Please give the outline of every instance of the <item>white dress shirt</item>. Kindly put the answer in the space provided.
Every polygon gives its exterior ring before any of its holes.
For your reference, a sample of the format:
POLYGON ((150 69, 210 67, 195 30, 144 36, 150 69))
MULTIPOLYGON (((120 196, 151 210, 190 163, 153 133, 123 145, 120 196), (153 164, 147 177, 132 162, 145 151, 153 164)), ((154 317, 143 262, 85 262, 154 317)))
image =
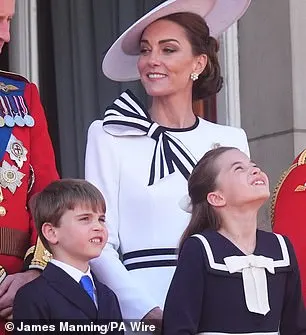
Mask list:
POLYGON ((64 271, 72 278, 78 283, 80 283, 81 278, 86 275, 89 276, 92 281, 94 289, 94 302, 97 308, 97 294, 96 289, 92 275, 90 269, 90 267, 88 267, 88 269, 85 273, 78 269, 68 264, 55 259, 51 259, 50 262, 56 266, 60 268, 64 271))

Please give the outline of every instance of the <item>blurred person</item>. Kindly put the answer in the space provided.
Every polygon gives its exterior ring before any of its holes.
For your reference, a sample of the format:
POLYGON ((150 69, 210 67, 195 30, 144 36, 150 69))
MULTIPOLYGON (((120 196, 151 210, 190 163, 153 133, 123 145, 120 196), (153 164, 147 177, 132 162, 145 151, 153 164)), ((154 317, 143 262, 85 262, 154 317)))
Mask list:
MULTIPOLYGON (((8 72, 0 71, 0 224, 0 237, 1 241, 0 252, 0 334, 4 333, 4 320, 11 317, 13 302, 17 290, 22 286, 37 277, 49 257, 42 245, 37 239, 37 234, 28 207, 28 201, 33 194, 40 191, 52 181, 58 178, 53 150, 43 109, 36 86, 20 75, 8 72)), ((2 51, 3 45, 10 41, 10 23, 15 11, 15 0, 0 0, 0 51, 2 51)))

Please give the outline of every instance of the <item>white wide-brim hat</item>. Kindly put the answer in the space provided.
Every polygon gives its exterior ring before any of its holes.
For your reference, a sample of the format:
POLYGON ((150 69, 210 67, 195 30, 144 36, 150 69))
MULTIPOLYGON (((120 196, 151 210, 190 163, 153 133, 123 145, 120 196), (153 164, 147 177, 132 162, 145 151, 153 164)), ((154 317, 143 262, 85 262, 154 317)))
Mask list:
POLYGON ((217 37, 242 16, 250 4, 251 0, 168 0, 163 3, 146 14, 137 21, 124 32, 113 44, 106 54, 102 64, 102 70, 107 77, 115 81, 131 81, 139 79, 139 73, 137 67, 137 63, 139 55, 139 42, 144 29, 154 21, 167 15, 179 12, 191 12, 199 15, 204 18, 209 27, 211 36, 217 37))

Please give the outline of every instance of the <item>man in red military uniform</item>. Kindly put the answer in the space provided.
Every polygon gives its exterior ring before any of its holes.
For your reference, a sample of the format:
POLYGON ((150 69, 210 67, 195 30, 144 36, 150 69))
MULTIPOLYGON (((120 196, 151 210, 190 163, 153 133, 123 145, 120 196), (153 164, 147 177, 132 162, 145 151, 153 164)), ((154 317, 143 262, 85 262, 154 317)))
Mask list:
POLYGON ((306 218, 305 214, 306 204, 306 150, 303 150, 294 161, 290 168, 282 176, 275 190, 272 200, 272 222, 274 232, 288 236, 294 247, 298 261, 301 276, 302 286, 302 291, 305 304, 306 302, 306 218))
MULTIPOLYGON (((37 236, 28 206, 28 201, 33 194, 40 191, 52 181, 58 178, 55 163, 54 153, 48 132, 47 125, 43 109, 36 86, 19 75, 0 71, 0 320, 0 334, 5 332, 3 326, 6 319, 11 317, 13 300, 18 289, 25 284, 37 277, 48 259, 49 255, 37 240, 37 236)), ((15 0, 0 0, 0 53, 4 43, 10 40, 10 20, 14 13, 15 5, 15 0)))

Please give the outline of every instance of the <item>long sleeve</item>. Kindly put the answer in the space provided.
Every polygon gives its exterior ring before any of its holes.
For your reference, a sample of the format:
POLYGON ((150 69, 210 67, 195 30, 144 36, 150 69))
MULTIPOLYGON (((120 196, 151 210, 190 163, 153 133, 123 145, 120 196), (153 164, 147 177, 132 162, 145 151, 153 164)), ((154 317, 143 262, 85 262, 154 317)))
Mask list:
POLYGON ((48 311, 49 310, 49 306, 43 295, 39 294, 34 294, 34 290, 30 290, 26 287, 25 287, 18 290, 14 300, 13 313, 13 319, 17 321, 18 320, 24 321, 27 320, 49 320, 50 318, 48 311))
POLYGON ((166 300, 164 313, 163 328, 163 335, 186 335, 197 334, 202 312, 202 301, 204 292, 205 280, 205 268, 203 256, 203 247, 197 238, 189 238, 185 243, 180 254, 177 268, 170 286, 166 300))
POLYGON ((89 127, 85 164, 85 175, 87 180, 95 185, 102 192, 106 202, 106 223, 109 235, 108 243, 102 252, 99 258, 94 259, 91 263, 92 268, 98 279, 112 289, 117 295, 121 308, 123 319, 141 319, 152 309, 157 306, 155 301, 145 290, 141 289, 141 283, 133 280, 119 258, 118 249, 120 248, 119 235, 119 219, 120 215, 118 207, 118 202, 120 183, 120 173, 119 152, 115 146, 116 138, 108 134, 103 130, 102 121, 96 121, 89 127))
MULTIPOLYGON (((25 93, 25 99, 31 114, 35 121, 35 125, 30 130, 30 168, 33 174, 32 179, 33 184, 30 186, 30 190, 27 198, 30 199, 32 195, 43 190, 49 183, 59 178, 56 167, 54 153, 43 108, 40 99, 37 88, 34 83, 29 83, 26 88, 25 93)), ((33 219, 30 214, 30 227, 31 233, 30 244, 31 246, 25 257, 25 267, 42 269, 46 265, 46 261, 42 258, 45 249, 37 238, 37 234, 33 219)))
POLYGON ((286 242, 289 252, 292 269, 288 274, 286 285, 286 290, 284 300, 284 305, 282 313, 282 319, 280 325, 280 335, 306 335, 306 311, 305 306, 303 302, 301 291, 301 284, 299 270, 296 257, 292 246, 290 241, 286 237, 286 242))
POLYGON ((30 152, 30 163, 34 171, 35 179, 29 195, 29 197, 45 188, 49 183, 59 178, 56 167, 54 152, 48 130, 48 127, 45 115, 40 99, 37 88, 32 82, 25 91, 25 99, 29 107, 31 114, 35 121, 35 126, 31 128, 30 135, 30 141, 31 145, 30 152))

